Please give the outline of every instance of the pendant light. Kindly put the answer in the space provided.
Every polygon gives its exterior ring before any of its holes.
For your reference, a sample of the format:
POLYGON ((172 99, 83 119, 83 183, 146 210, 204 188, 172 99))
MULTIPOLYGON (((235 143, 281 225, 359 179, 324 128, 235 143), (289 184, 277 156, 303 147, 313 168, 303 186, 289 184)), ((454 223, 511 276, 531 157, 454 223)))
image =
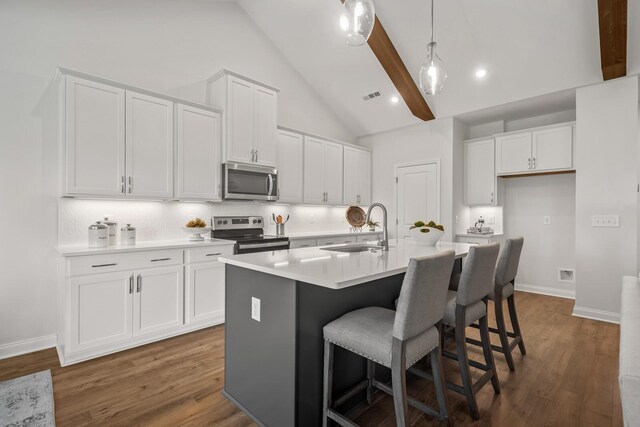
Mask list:
POLYGON ((431 0, 431 40, 427 47, 427 57, 423 63, 420 71, 419 80, 419 84, 422 91, 427 95, 434 95, 440 92, 443 88, 447 75, 442 61, 436 52, 437 45, 433 40, 434 27, 433 23, 434 21, 433 4, 434 0, 431 0))
POLYGON ((348 45, 355 46, 360 46, 366 43, 373 29, 375 21, 375 12, 372 0, 346 0, 344 3, 344 8, 339 21, 340 27, 344 34, 348 45))

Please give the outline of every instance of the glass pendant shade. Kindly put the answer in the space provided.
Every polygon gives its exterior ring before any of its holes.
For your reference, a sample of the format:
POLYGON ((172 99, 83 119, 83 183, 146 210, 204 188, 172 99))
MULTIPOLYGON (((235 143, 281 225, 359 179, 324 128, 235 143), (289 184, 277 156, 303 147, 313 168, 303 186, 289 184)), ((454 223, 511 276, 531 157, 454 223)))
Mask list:
POLYGON ((419 76, 419 84, 422 91, 427 95, 434 95, 438 93, 442 90, 447 77, 443 62, 436 53, 436 48, 437 44, 434 42, 429 42, 427 49, 427 57, 422 65, 419 76))
POLYGON ((375 21, 375 12, 372 0, 346 0, 344 3, 344 8, 339 21, 340 27, 344 34, 348 45, 355 46, 360 46, 366 43, 373 29, 375 21))

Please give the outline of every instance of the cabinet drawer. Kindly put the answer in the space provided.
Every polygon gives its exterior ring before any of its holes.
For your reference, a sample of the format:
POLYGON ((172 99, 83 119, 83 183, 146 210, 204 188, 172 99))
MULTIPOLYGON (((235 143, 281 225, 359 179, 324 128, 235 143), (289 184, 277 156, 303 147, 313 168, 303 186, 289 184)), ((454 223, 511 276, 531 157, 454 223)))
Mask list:
POLYGON ((493 238, 491 237, 481 237, 469 236, 465 237, 460 236, 456 237, 456 241, 460 243, 478 244, 485 245, 483 244, 488 244, 493 242, 493 238))
POLYGON ((183 262, 183 252, 181 249, 146 251, 112 254, 80 256, 70 259, 69 270, 69 276, 75 276, 89 274, 109 272, 153 267, 182 264, 183 262))
POLYGON ((233 254, 233 245, 226 245, 222 246, 214 246, 199 248, 185 250, 185 263, 192 263, 210 261, 217 261, 219 255, 229 255, 233 254))
POLYGON ((367 235, 363 235, 357 236, 357 242, 363 242, 374 241, 378 241, 380 238, 380 234, 365 234, 367 235))
POLYGON ((318 243, 316 239, 298 239, 294 240, 290 240, 290 248, 292 249, 310 247, 314 247, 318 245, 318 243))
POLYGON ((339 244, 352 244, 357 242, 357 236, 353 235, 348 236, 344 236, 328 237, 318 239, 318 245, 321 246, 339 244))

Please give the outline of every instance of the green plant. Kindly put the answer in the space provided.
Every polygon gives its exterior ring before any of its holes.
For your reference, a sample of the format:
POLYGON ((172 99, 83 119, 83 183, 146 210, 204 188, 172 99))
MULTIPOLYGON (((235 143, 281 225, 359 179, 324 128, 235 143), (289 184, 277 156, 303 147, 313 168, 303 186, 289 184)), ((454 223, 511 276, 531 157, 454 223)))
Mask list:
POLYGON ((380 226, 379 222, 373 220, 369 220, 368 222, 367 220, 367 226, 371 228, 376 228, 380 226))

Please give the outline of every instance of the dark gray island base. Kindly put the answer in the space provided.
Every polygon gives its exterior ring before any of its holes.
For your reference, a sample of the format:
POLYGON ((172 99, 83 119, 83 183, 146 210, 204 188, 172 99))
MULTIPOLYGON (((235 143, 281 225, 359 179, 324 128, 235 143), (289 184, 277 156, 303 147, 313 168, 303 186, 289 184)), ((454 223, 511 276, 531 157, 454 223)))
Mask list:
MULTIPOLYGON (((261 425, 278 427, 293 426, 321 426, 322 420, 323 326, 346 313, 363 307, 376 306, 394 309, 394 301, 399 295, 404 273, 340 289, 332 289, 226 264, 225 309, 226 314, 225 335, 225 382, 223 394, 261 425), (251 319, 251 297, 261 299, 261 322, 251 319)), ((334 396, 338 396, 366 377, 365 359, 336 347, 333 387, 334 396)), ((364 392, 344 403, 342 411, 346 411, 365 401, 364 392)), ((376 376, 388 375, 386 368, 378 366, 376 376)), ((454 277, 461 269, 461 259, 457 259, 454 268, 454 277)))

